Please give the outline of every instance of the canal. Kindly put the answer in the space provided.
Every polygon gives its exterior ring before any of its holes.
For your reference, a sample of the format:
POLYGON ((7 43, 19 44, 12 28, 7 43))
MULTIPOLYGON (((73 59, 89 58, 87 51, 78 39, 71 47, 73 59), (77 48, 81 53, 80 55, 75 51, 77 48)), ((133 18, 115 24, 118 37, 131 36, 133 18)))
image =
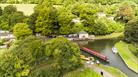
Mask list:
POLYGON ((129 76, 127 77, 138 77, 138 74, 128 68, 124 62, 118 54, 113 54, 112 49, 112 48, 116 42, 120 41, 116 39, 113 39, 109 40, 96 40, 82 41, 78 41, 76 42, 83 46, 90 48, 93 50, 97 51, 107 56, 110 61, 110 63, 106 65, 109 65, 119 69, 124 73, 127 75, 129 76))

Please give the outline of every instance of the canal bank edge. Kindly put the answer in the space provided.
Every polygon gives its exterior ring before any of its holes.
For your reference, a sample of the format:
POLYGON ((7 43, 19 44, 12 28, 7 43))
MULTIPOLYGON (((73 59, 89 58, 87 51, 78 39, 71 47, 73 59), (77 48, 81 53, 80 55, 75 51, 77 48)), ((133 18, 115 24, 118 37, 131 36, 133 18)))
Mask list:
POLYGON ((123 32, 119 33, 113 33, 108 35, 96 36, 94 36, 96 37, 92 39, 96 40, 107 39, 122 38, 124 37, 124 36, 123 32))
POLYGON ((126 64, 128 68, 137 73, 138 73, 138 61, 137 63, 138 59, 138 58, 135 57, 128 48, 128 44, 122 41, 121 41, 117 43, 116 42, 115 46, 117 49, 119 54, 123 60, 125 64, 126 64))
POLYGON ((129 77, 127 75, 118 69, 113 67, 104 65, 100 65, 100 69, 101 68, 107 71, 116 77, 129 77))

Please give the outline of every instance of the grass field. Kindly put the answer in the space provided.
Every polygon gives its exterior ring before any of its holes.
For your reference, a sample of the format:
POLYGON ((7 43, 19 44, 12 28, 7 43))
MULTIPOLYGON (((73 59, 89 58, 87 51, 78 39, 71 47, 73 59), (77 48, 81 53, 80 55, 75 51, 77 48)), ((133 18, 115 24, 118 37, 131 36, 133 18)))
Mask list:
POLYGON ((92 70, 88 68, 84 68, 86 69, 83 69, 83 72, 82 69, 78 69, 74 71, 68 73, 63 76, 64 77, 103 77, 101 75, 92 70))
POLYGON ((26 16, 27 14, 27 16, 32 14, 34 11, 34 7, 37 5, 35 4, 0 4, 0 8, 1 6, 3 10, 5 6, 12 5, 16 7, 17 7, 18 12, 19 11, 22 11, 26 16))
POLYGON ((115 47, 118 49, 119 54, 122 58, 128 67, 132 70, 138 73, 138 58, 135 56, 134 55, 129 49, 128 46, 130 45, 124 42, 120 41, 121 42, 116 43, 115 47))
POLYGON ((100 67, 110 73, 115 77, 129 77, 123 73, 119 70, 113 67, 102 65, 100 65, 100 67))

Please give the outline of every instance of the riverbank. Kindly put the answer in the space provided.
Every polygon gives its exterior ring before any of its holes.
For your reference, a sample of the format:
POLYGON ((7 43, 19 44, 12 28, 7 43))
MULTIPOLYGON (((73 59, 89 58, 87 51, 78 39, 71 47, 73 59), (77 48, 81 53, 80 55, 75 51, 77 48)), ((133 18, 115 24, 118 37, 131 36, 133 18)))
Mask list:
POLYGON ((134 55, 129 49, 128 46, 130 45, 122 41, 121 41, 117 43, 116 42, 115 46, 117 49, 120 56, 121 56, 125 63, 128 67, 129 68, 137 73, 138 73, 138 58, 135 56, 134 55))
POLYGON ((100 69, 101 68, 107 71, 113 75, 115 77, 129 77, 127 75, 122 72, 118 69, 110 66, 100 65, 100 69))
POLYGON ((89 68, 81 68, 76 70, 75 70, 68 73, 63 76, 64 77, 102 77, 102 76, 91 69, 89 68))
POLYGON ((96 37, 92 39, 96 40, 107 39, 109 39, 120 38, 124 36, 123 33, 123 32, 119 33, 113 33, 108 35, 98 36, 94 36, 96 37))
POLYGON ((95 64, 93 65, 85 65, 88 67, 92 69, 98 73, 100 74, 102 70, 103 74, 103 77, 129 77, 122 72, 116 68, 113 67, 100 64, 100 65, 95 64))

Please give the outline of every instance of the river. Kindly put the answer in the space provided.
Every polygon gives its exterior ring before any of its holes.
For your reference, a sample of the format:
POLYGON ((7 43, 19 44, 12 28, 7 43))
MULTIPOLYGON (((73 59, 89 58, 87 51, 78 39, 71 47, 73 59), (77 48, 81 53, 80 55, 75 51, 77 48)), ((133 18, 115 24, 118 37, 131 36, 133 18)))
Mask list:
POLYGON ((96 40, 82 41, 77 41, 78 44, 79 42, 79 44, 92 49, 93 50, 97 51, 107 56, 110 61, 110 63, 106 65, 114 66, 113 67, 117 68, 127 75, 129 77, 138 77, 138 74, 128 68, 124 62, 118 54, 113 54, 112 49, 112 48, 116 42, 120 41, 116 39, 112 39, 110 40, 96 40))

